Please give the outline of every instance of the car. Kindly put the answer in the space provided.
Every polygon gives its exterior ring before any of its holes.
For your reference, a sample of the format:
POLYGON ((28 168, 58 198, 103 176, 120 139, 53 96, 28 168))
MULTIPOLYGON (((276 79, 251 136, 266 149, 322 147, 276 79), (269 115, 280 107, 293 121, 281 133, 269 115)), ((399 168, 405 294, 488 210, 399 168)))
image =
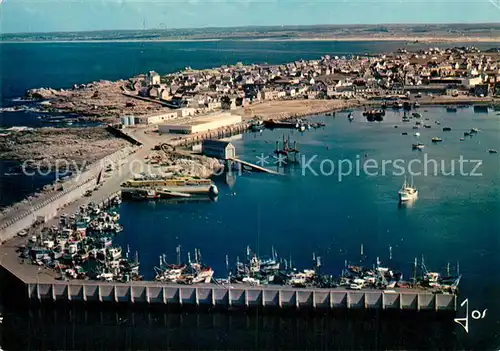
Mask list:
POLYGON ((360 290, 362 289, 362 285, 356 284, 352 283, 354 284, 350 284, 349 289, 354 290, 360 290))
POLYGON ((28 232, 25 230, 21 230, 17 235, 21 237, 23 237, 27 236, 28 232))

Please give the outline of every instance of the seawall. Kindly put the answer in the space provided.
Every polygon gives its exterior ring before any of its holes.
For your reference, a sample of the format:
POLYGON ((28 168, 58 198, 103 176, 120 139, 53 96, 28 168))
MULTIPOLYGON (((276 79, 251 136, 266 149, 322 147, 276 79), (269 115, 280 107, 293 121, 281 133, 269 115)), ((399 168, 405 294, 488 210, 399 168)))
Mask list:
POLYGON ((76 178, 63 183, 63 191, 57 192, 50 197, 38 202, 34 201, 30 207, 26 207, 23 211, 13 209, 0 220, 0 245, 4 242, 13 238, 18 232, 27 228, 34 224, 38 218, 42 218, 47 221, 55 217, 60 209, 72 202, 83 196, 86 191, 94 188, 97 184, 97 179, 100 172, 109 164, 113 164, 126 157, 135 150, 131 147, 127 147, 112 154, 91 165, 86 171, 76 176, 76 178))
POLYGON ((422 290, 406 289, 400 289, 388 291, 372 290, 353 291, 344 289, 296 288, 285 286, 242 287, 234 286, 229 287, 212 284, 204 284, 188 286, 172 284, 163 285, 152 282, 115 283, 101 282, 85 282, 72 281, 47 283, 33 282, 25 283, 25 292, 27 299, 33 302, 73 302, 98 304, 147 305, 205 308, 216 308, 224 310, 271 309, 317 310, 356 309, 402 310, 418 311, 451 312, 456 311, 457 305, 457 295, 433 294, 422 290))

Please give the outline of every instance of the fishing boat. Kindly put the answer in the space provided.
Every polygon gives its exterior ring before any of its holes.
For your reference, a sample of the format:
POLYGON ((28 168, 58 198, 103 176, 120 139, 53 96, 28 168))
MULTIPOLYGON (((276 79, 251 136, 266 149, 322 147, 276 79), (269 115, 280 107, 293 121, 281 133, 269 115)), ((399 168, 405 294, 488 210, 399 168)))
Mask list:
POLYGON ((451 127, 447 126, 445 127, 443 127, 443 131, 451 131, 451 127))
POLYGON ((494 149, 490 149, 487 151, 491 154, 495 154, 499 152, 498 151, 494 149))
POLYGON ((262 120, 258 120, 251 123, 250 126, 251 131, 260 131, 264 129, 265 127, 264 122, 262 120))
POLYGON ((412 144, 412 149, 416 149, 421 150, 425 147, 425 145, 421 143, 416 143, 418 144, 412 144))
POLYGON ((363 116, 365 116, 369 122, 376 121, 382 121, 384 116, 385 116, 385 111, 383 110, 366 110, 363 112, 363 116))
POLYGON ((293 129, 297 128, 297 123, 295 122, 288 122, 278 121, 271 119, 263 122, 265 127, 272 129, 275 128, 284 128, 293 129))
POLYGON ((442 142, 442 139, 438 137, 434 137, 431 139, 433 143, 437 142, 442 142))
POLYGON ((410 201, 416 199, 418 196, 418 191, 415 186, 414 188, 413 181, 413 176, 412 179, 411 184, 407 184, 406 177, 401 189, 398 191, 399 199, 402 202, 410 201))
POLYGON ((403 103, 399 102, 394 102, 392 107, 395 109, 398 109, 403 108, 403 103))

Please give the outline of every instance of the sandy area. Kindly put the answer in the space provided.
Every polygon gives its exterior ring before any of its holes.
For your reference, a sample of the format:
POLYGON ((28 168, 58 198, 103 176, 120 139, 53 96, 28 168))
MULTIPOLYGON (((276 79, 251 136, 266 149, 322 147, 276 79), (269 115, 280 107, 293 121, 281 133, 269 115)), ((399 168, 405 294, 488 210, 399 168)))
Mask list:
POLYGON ((277 39, 270 38, 256 39, 251 39, 248 41, 394 41, 413 42, 417 41, 421 43, 439 43, 472 42, 500 42, 500 37, 476 37, 470 36, 438 37, 428 36, 430 37, 406 36, 339 36, 337 37, 304 37, 277 39))
MULTIPOLYGON (((258 117, 264 119, 284 119, 292 117, 301 117, 350 108, 367 106, 380 104, 381 102, 360 99, 356 100, 311 100, 304 99, 300 100, 282 100, 271 101, 254 104, 244 108, 238 108, 232 111, 233 114, 237 114, 242 116, 244 120, 249 120, 258 117)), ((412 101, 419 101, 422 105, 443 104, 457 104, 480 103, 500 103, 500 98, 493 98, 460 97, 437 96, 432 98, 427 96, 417 100, 413 99, 412 101)))
POLYGON ((311 115, 336 110, 357 106, 361 106, 362 100, 306 100, 296 100, 272 101, 256 104, 243 108, 238 108, 232 111, 233 114, 237 114, 242 116, 245 121, 256 117, 260 117, 263 119, 279 119, 311 115))

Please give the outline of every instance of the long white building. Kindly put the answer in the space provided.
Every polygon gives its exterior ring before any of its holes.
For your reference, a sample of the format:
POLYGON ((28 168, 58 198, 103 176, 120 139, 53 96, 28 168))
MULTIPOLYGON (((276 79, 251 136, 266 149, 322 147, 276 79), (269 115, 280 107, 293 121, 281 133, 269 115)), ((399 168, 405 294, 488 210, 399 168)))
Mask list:
POLYGON ((171 133, 190 134, 204 132, 221 128, 237 124, 242 122, 242 117, 237 115, 233 115, 229 113, 217 113, 209 115, 202 116, 193 119, 188 122, 180 123, 164 123, 158 124, 158 129, 159 133, 171 133))

